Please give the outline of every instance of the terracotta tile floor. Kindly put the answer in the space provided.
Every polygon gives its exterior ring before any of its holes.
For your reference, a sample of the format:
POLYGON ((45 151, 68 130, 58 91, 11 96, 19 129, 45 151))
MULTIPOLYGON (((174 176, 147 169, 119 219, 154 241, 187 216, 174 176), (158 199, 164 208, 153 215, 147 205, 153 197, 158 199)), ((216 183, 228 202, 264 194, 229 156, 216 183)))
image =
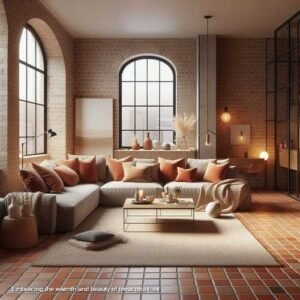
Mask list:
POLYGON ((265 268, 261 267, 228 267, 162 268, 61 268, 47 267, 43 268, 31 267, 31 262, 42 255, 49 245, 59 238, 59 236, 45 237, 41 239, 39 246, 32 250, 22 251, 12 251, 0 250, 0 291, 1 299, 91 299, 133 299, 151 300, 160 299, 165 300, 182 299, 186 300, 195 299, 259 299, 263 300, 274 299, 300 299, 300 203, 281 194, 269 193, 254 193, 253 198, 254 203, 252 212, 236 214, 239 218, 255 236, 274 256, 281 263, 282 267, 265 268), (33 292, 17 292, 11 290, 11 286, 32 288, 33 292), (65 288, 64 292, 55 293, 48 291, 52 288, 65 288), (89 293, 85 290, 91 287, 95 288, 95 292, 89 293), (49 292, 39 292, 43 288, 49 292), (109 286, 110 291, 106 292, 109 286), (123 288, 127 288, 125 293, 123 288))

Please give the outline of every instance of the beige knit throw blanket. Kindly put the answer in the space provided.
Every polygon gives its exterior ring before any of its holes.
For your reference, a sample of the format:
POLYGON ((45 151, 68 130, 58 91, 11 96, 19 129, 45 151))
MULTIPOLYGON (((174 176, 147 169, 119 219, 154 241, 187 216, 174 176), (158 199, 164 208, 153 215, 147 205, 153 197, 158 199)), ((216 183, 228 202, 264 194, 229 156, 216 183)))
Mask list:
POLYGON ((214 201, 219 202, 222 208, 222 212, 223 214, 235 212, 237 210, 246 210, 250 208, 251 202, 251 190, 248 183, 241 179, 228 179, 215 183, 209 184, 205 184, 201 187, 198 199, 195 210, 199 211, 204 210, 207 204, 214 201))

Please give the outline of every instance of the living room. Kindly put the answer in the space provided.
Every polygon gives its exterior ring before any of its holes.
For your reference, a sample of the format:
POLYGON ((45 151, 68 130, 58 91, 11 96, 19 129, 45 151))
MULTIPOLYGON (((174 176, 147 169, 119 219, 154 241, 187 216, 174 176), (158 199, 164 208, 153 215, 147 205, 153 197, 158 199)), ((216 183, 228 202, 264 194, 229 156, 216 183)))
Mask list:
POLYGON ((0 89, 0 218, 1 222, 0 271, 0 299, 300 299, 300 231, 299 114, 300 0, 197 1, 95 0, 0 0, 0 89))

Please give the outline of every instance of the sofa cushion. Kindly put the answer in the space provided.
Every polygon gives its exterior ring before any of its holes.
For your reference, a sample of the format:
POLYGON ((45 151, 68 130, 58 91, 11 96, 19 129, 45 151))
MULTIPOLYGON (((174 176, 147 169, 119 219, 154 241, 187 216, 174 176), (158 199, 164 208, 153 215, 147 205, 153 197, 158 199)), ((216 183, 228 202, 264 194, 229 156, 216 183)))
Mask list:
POLYGON ((59 193, 63 192, 64 188, 64 184, 60 177, 58 175, 54 170, 54 169, 41 166, 34 163, 32 163, 32 166, 37 173, 41 176, 43 180, 46 184, 50 191, 54 192, 55 193, 59 193))
POLYGON ((180 188, 180 196, 178 197, 182 197, 185 198, 185 197, 193 199, 196 204, 199 196, 199 194, 200 190, 203 185, 209 185, 212 183, 204 182, 171 182, 167 184, 164 187, 165 191, 168 187, 169 191, 170 192, 175 193, 175 188, 180 188))
POLYGON ((40 164, 41 166, 53 169, 57 166, 56 162, 53 160, 43 160, 40 164))
POLYGON ((164 183, 168 182, 173 181, 176 179, 177 175, 177 167, 185 168, 185 158, 182 158, 174 160, 167 160, 163 158, 159 157, 158 156, 158 161, 160 165, 160 176, 162 180, 164 183))
POLYGON ((76 158, 67 160, 59 160, 57 161, 57 165, 59 166, 63 165, 68 167, 69 168, 70 168, 78 174, 79 174, 79 160, 76 156, 76 158))
POLYGON ((226 174, 229 167, 229 163, 221 164, 215 164, 211 162, 208 165, 208 166, 203 177, 203 180, 209 182, 215 183, 225 179, 226 174))
POLYGON ((96 158, 95 156, 89 160, 79 160, 79 171, 80 183, 97 183, 97 173, 96 162, 96 158))
POLYGON ((139 167, 147 166, 151 166, 151 181, 154 182, 159 182, 159 165, 160 167, 159 163, 155 163, 139 162, 140 161, 136 162, 136 166, 139 167))
POLYGON ((160 196, 163 190, 162 184, 151 182, 152 183, 146 182, 119 182, 113 181, 105 184, 100 188, 100 205, 115 206, 122 206, 127 198, 133 198, 135 193, 137 189, 142 189, 145 196, 149 195, 160 196))
POLYGON ((177 170, 178 174, 175 180, 177 182, 193 182, 197 181, 197 169, 195 168, 185 169, 178 167, 177 166, 177 170))
POLYGON ((216 163, 216 159, 192 159, 190 157, 187 161, 187 168, 197 168, 197 179, 198 181, 202 181, 206 170, 209 163, 210 162, 216 163))
POLYGON ((62 180, 66 186, 73 186, 79 183, 79 177, 77 173, 72 169, 64 165, 61 165, 54 168, 55 171, 59 176, 62 180))
POLYGON ((124 176, 124 172, 122 163, 125 162, 129 162, 133 160, 132 156, 130 154, 129 156, 119 159, 113 159, 109 158, 107 161, 107 164, 109 169, 109 173, 111 177, 112 177, 114 181, 120 181, 122 180, 124 176))
POLYGON ((27 169, 23 169, 19 171, 19 176, 22 181, 25 188, 27 192, 36 192, 40 191, 41 192, 46 193, 50 190, 49 189, 46 184, 43 180, 41 176, 34 170, 27 169))
MULTIPOLYGON (((101 155, 96 155, 96 165, 98 180, 100 182, 104 182, 106 179, 107 174, 106 173, 106 161, 105 156, 101 155)), ((78 155, 68 154, 68 158, 71 159, 77 158, 80 160, 89 160, 95 156, 93 155, 78 155)))
POLYGON ((123 165, 124 176, 122 181, 125 182, 151 182, 152 180, 152 167, 150 166, 135 166, 133 162, 125 162, 121 165, 123 165))
POLYGON ((57 231, 61 232, 72 231, 99 205, 100 191, 99 186, 101 186, 101 182, 96 184, 80 184, 75 186, 69 187, 65 187, 65 192, 61 194, 56 194, 57 208, 57 231))

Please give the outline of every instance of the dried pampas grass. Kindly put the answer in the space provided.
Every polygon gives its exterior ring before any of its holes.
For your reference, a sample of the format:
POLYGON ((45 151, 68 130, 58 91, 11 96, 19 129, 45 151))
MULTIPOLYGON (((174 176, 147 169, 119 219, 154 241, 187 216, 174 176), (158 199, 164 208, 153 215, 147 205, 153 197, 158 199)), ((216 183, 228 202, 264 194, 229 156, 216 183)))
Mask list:
POLYGON ((183 138, 185 143, 185 147, 187 148, 187 142, 186 138, 189 133, 194 129, 196 122, 196 118, 194 114, 191 114, 189 115, 185 113, 182 115, 176 115, 176 117, 174 119, 174 128, 177 136, 183 138))

